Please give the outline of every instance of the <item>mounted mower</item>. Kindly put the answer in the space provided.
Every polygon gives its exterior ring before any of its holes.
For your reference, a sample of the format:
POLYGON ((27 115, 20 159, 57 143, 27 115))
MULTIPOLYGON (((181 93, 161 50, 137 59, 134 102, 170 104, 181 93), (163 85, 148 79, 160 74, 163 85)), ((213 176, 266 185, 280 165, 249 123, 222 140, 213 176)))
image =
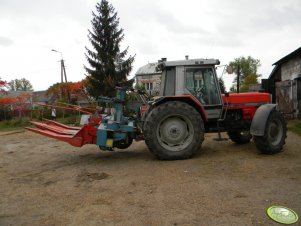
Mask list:
POLYGON ((282 114, 276 110, 276 104, 270 104, 271 96, 267 93, 257 93, 221 94, 216 74, 215 67, 219 64, 219 60, 211 59, 197 59, 193 60, 171 61, 161 60, 158 64, 158 70, 162 71, 160 96, 151 101, 147 101, 142 93, 136 93, 143 101, 133 118, 124 116, 123 112, 127 88, 118 86, 116 98, 100 98, 99 101, 114 105, 110 113, 103 116, 100 123, 91 120, 82 127, 68 127, 48 120, 44 123, 31 122, 38 128, 26 128, 29 130, 50 137, 67 142, 74 146, 81 146, 88 143, 97 145, 103 150, 113 150, 114 147, 122 149, 129 147, 134 139, 139 140, 144 139, 151 153, 160 159, 170 160, 190 158, 199 150, 204 139, 204 133, 214 132, 219 134, 219 140, 221 140, 220 132, 226 132, 232 141, 239 144, 247 143, 253 138, 255 144, 260 152, 266 154, 273 154, 282 150, 286 137, 286 123, 282 114))

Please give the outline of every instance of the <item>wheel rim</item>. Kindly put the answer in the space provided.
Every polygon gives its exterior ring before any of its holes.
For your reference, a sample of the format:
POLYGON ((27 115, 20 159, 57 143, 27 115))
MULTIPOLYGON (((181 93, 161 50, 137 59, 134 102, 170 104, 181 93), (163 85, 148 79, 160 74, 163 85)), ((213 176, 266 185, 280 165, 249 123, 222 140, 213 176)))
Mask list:
POLYGON ((271 144, 275 146, 279 144, 281 142, 283 134, 283 127, 280 121, 278 120, 274 120, 269 124, 268 129, 268 139, 271 144))
POLYGON ((178 115, 174 115, 172 116, 168 116, 161 120, 158 127, 157 132, 157 137, 159 142, 161 146, 170 151, 181 151, 187 147, 191 142, 193 138, 194 132, 193 126, 190 120, 186 117, 178 115))

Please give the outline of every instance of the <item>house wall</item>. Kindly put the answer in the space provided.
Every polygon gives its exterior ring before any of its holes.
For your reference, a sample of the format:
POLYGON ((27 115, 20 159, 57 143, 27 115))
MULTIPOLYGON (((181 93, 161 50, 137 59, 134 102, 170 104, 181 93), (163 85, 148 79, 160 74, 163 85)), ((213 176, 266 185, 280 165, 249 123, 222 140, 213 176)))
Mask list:
POLYGON ((297 78, 299 79, 296 79, 297 86, 296 93, 297 94, 296 98, 297 100, 296 99, 297 103, 296 104, 297 108, 297 112, 296 114, 298 118, 301 118, 301 78, 297 78))
POLYGON ((137 78, 137 83, 140 85, 144 85, 146 83, 152 83, 153 85, 153 89, 151 90, 147 90, 148 93, 152 95, 158 95, 160 90, 161 78, 161 74, 148 74, 146 75, 139 75, 135 78, 137 78))
POLYGON ((272 103, 276 103, 276 83, 281 81, 281 71, 280 67, 277 67, 275 71, 273 72, 273 76, 268 79, 262 79, 262 87, 264 91, 271 94, 272 96, 272 103))
POLYGON ((292 80, 296 78, 296 76, 301 75, 301 56, 297 56, 289 60, 281 65, 281 80, 284 81, 288 80, 292 80))
POLYGON ((300 117, 301 115, 301 98, 300 94, 301 84, 301 56, 296 56, 281 65, 281 77, 282 81, 286 81, 291 80, 292 82, 292 95, 290 100, 292 101, 293 110, 294 114, 293 112, 294 117, 300 117))

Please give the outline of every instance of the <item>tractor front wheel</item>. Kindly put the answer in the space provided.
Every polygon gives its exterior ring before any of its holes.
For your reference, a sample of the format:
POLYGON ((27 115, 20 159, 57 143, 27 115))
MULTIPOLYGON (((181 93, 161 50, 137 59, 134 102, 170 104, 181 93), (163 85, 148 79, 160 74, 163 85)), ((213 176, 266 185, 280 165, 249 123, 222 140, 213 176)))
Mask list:
POLYGON ((274 154, 281 151, 285 142, 287 129, 285 120, 283 116, 279 111, 273 110, 270 114, 266 123, 265 128, 264 135, 262 136, 254 136, 254 141, 257 147, 261 153, 266 154, 274 154))
POLYGON ((198 112, 190 105, 179 101, 170 101, 153 108, 151 112, 148 115, 144 125, 144 134, 146 143, 151 152, 158 158, 164 160, 170 160, 185 159, 189 158, 199 150, 204 138, 204 126, 202 118, 198 112))

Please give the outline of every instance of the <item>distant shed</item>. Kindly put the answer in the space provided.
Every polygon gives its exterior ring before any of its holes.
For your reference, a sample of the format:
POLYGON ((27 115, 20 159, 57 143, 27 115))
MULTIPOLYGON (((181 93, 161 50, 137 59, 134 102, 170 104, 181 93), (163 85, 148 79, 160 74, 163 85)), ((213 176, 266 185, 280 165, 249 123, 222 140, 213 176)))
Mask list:
POLYGON ((294 51, 279 60, 273 64, 275 66, 268 79, 262 79, 262 86, 265 91, 271 93, 273 98, 273 102, 278 104, 279 110, 294 117, 301 117, 301 47, 294 51))

